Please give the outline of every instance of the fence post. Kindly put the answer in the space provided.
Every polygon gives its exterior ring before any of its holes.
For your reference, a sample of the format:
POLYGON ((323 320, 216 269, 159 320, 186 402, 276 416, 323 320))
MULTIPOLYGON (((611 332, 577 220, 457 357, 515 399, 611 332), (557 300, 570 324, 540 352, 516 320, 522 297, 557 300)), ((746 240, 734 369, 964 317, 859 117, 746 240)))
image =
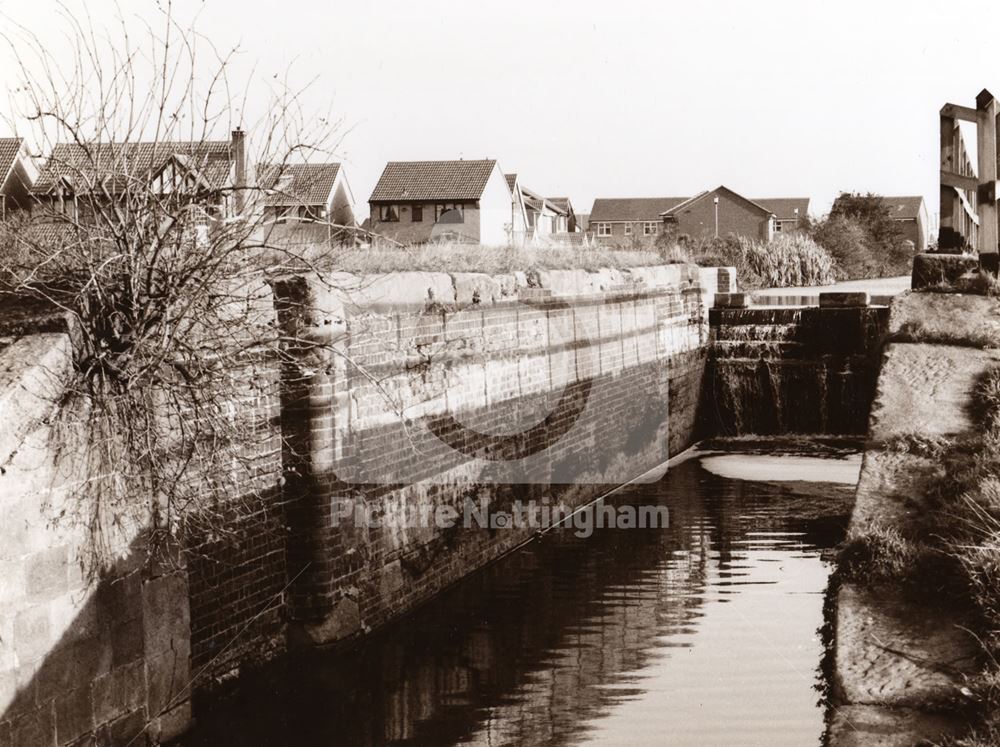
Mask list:
MULTIPOLYGON (((942 178, 940 186, 940 216, 938 245, 941 250, 961 249, 964 243, 961 218, 957 215, 957 196, 953 187, 947 186, 942 178)), ((958 173, 959 157, 956 147, 956 121, 953 117, 942 114, 940 118, 940 168, 942 172, 958 173)))
POLYGON ((997 119, 1000 108, 997 101, 989 91, 985 89, 977 96, 977 122, 978 168, 977 212, 979 217, 978 248, 982 265, 996 273, 998 264, 998 245, 1000 241, 998 234, 996 184, 997 186, 997 119))

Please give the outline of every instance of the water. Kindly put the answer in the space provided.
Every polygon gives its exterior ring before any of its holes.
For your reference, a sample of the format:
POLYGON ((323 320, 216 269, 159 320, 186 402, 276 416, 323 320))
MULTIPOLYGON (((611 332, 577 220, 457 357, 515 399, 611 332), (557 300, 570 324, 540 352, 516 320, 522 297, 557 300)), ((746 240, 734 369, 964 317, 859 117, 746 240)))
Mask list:
MULTIPOLYGON (((831 459, 829 478, 815 461, 803 470, 798 459, 774 456, 705 458, 710 473, 698 458, 672 468, 661 482, 633 490, 621 499, 635 504, 659 502, 671 509, 671 526, 666 529, 601 530, 587 540, 566 531, 553 532, 465 582, 354 651, 311 655, 277 678, 244 689, 236 701, 201 720, 193 743, 256 745, 699 745, 819 745, 825 728, 821 677, 823 605, 831 565, 823 554, 843 537, 853 489, 840 483, 748 482, 733 478, 746 472, 800 478, 843 479, 845 458, 831 459)), ((855 475, 859 457, 852 455, 846 472, 855 475)))

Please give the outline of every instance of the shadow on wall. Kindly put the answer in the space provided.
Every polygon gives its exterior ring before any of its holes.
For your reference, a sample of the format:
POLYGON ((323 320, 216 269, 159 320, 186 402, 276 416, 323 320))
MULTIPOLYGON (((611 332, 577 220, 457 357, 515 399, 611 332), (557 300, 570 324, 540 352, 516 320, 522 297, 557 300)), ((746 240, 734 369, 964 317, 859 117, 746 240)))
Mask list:
MULTIPOLYGON (((0 717, 0 744, 11 745, 126 744, 145 730, 155 737, 169 738, 185 728, 190 720, 190 625, 187 574, 183 568, 142 567, 146 554, 143 546, 133 546, 128 558, 119 562, 93 589, 81 608, 64 597, 54 597, 51 602, 21 607, 12 620, 12 652, 20 666, 0 675, 0 696, 7 705, 0 717), (70 617, 55 645, 50 643, 63 616, 70 617)), ((47 568, 27 568, 29 590, 40 599, 60 592, 59 575, 64 583, 69 569, 65 557, 51 559, 47 568)))
POLYGON ((142 539, 94 587, 76 592, 87 601, 68 597, 65 580, 72 572, 64 554, 49 558, 45 566, 26 569, 30 604, 21 604, 11 623, 10 652, 18 666, 0 675, 0 703, 7 705, 0 715, 0 745, 98 745, 140 744, 143 732, 153 744, 172 739, 189 727, 192 715, 192 698, 284 652, 285 537, 283 508, 276 489, 256 500, 259 510, 227 522, 227 539, 191 542, 183 559, 176 551, 168 562, 150 562, 142 539))

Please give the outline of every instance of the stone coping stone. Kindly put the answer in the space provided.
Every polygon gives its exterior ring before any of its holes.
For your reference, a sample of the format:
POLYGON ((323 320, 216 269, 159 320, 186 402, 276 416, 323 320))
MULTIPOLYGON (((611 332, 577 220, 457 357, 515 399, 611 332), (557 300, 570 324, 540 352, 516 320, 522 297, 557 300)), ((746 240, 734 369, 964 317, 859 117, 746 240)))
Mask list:
POLYGON ((714 307, 719 308, 746 309, 751 307, 753 303, 753 299, 751 294, 743 293, 716 293, 714 300, 714 307))
POLYGON ((922 343, 891 343, 886 348, 872 411, 869 436, 876 443, 894 436, 909 434, 950 437, 958 435, 976 427, 970 408, 972 395, 979 379, 985 371, 1000 362, 1000 350, 981 350, 968 347, 922 343))
POLYGON ((933 254, 925 253, 914 256, 910 287, 914 290, 934 290, 945 291, 967 286, 961 281, 970 279, 979 273, 980 265, 979 259, 971 255, 961 254, 933 254))
POLYGON ((819 295, 819 308, 842 308, 865 307, 869 305, 870 301, 870 295, 866 292, 821 292, 819 295))
POLYGON ((973 345, 977 347, 991 346, 1000 348, 1000 299, 982 295, 905 292, 896 297, 891 306, 889 325, 890 339, 973 345))
POLYGON ((834 696, 837 702, 855 705, 867 705, 937 711, 961 708, 968 704, 961 690, 967 677, 977 673, 981 649, 973 634, 962 628, 970 621, 956 618, 954 612, 911 601, 891 589, 869 589, 845 582, 837 591, 834 696))

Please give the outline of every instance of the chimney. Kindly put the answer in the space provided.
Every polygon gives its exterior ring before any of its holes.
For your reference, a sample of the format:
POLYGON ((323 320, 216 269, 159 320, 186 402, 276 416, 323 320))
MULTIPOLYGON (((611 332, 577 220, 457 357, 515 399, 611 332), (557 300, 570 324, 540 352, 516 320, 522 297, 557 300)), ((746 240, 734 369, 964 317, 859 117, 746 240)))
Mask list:
POLYGON ((247 185, 245 142, 247 134, 241 129, 236 129, 231 132, 231 151, 235 166, 234 198, 235 212, 241 215, 244 209, 246 200, 245 190, 247 185))

